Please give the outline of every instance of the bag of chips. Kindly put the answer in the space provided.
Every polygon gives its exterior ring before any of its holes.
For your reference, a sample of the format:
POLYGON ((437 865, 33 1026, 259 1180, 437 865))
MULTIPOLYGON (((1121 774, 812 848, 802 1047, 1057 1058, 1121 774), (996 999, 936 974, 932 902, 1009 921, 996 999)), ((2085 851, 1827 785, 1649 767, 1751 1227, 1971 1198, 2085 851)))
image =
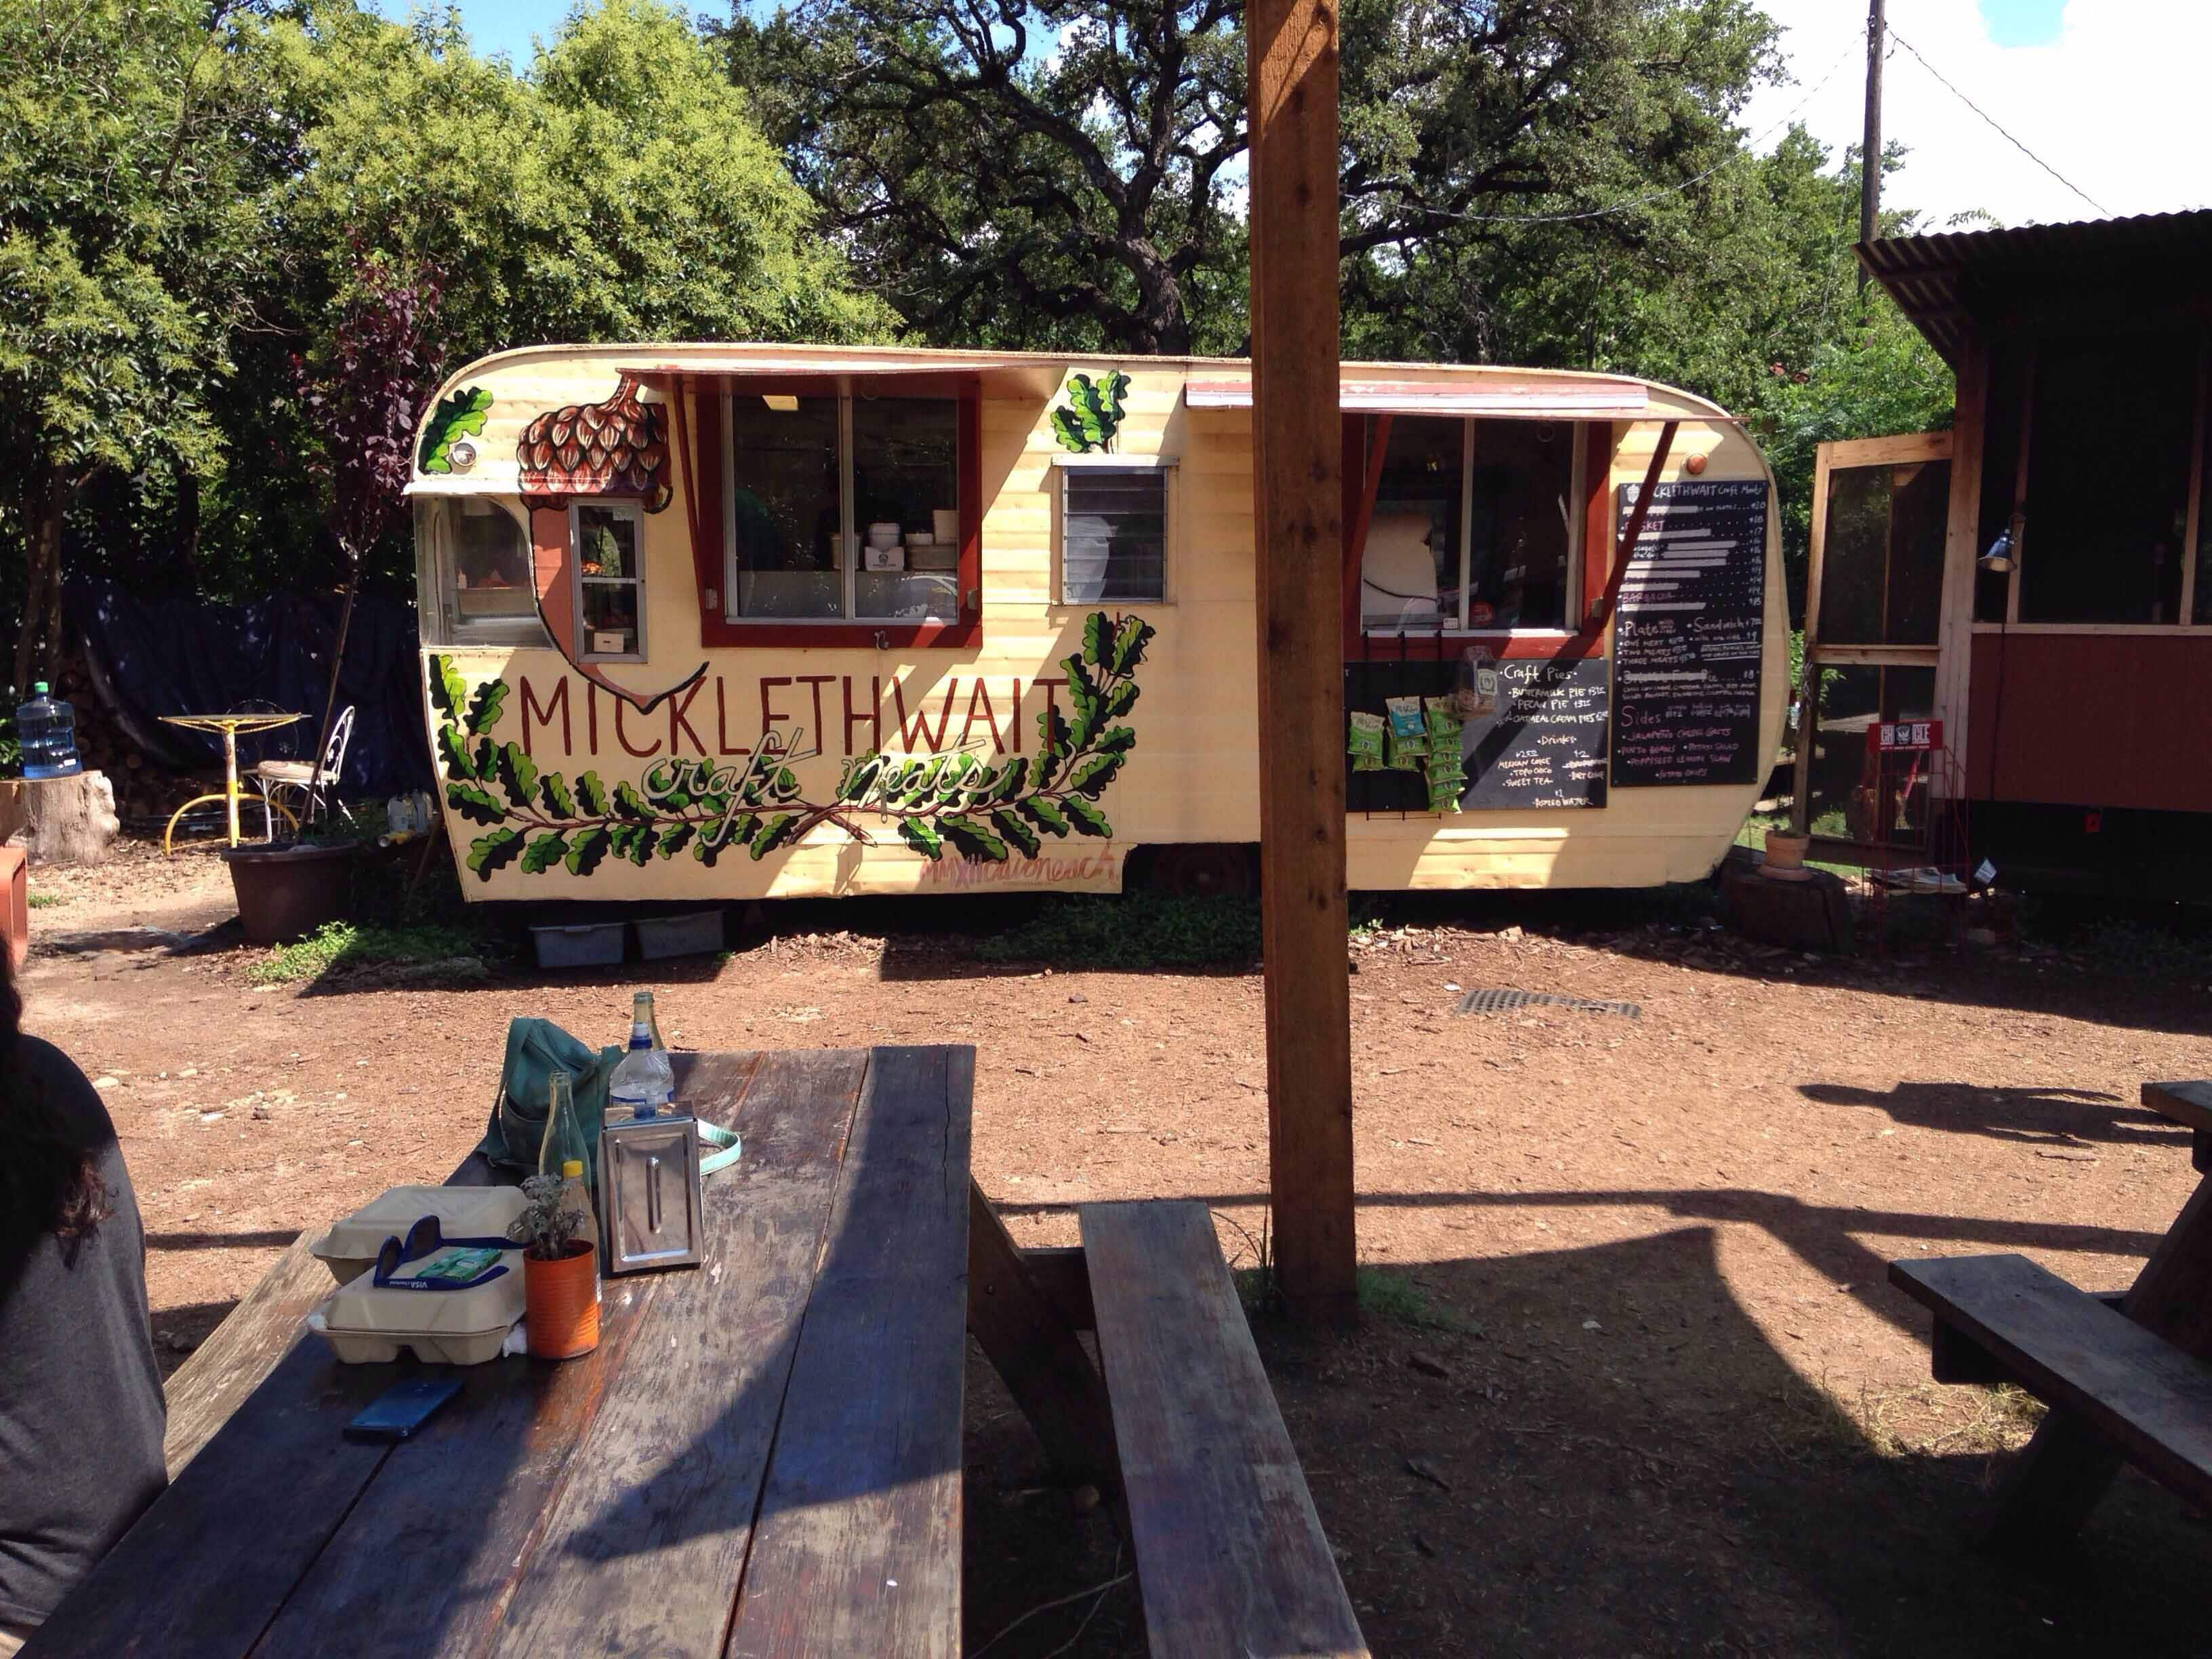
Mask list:
POLYGON ((1398 769, 1418 769, 1430 750, 1421 700, 1417 695, 1386 698, 1389 745, 1389 766, 1398 769))
POLYGON ((1431 755, 1447 754, 1455 757, 1460 755, 1464 723, 1455 712, 1452 699, 1448 697, 1428 697, 1424 700, 1426 733, 1431 755))
POLYGON ((1348 714, 1347 752, 1354 772, 1375 771, 1384 769, 1386 721, 1382 716, 1370 713, 1352 712, 1348 714))
POLYGON ((1456 813, 1460 809, 1460 799, 1467 787, 1467 780, 1463 772, 1431 772, 1427 778, 1430 811, 1440 814, 1456 813))

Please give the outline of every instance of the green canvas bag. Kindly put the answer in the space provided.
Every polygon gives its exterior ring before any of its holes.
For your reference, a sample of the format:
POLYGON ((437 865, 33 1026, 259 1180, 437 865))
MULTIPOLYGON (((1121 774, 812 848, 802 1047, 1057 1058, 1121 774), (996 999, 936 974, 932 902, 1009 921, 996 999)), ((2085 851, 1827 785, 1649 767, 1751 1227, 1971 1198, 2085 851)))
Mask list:
POLYGON ((495 1168, 535 1174, 547 1118, 551 1073, 557 1069, 570 1073, 575 1113, 586 1150, 586 1179, 590 1190, 596 1191, 598 1149, 611 1074, 627 1049, 614 1045, 596 1052, 550 1021, 523 1016, 510 1022, 500 1088, 486 1132, 477 1148, 495 1168))

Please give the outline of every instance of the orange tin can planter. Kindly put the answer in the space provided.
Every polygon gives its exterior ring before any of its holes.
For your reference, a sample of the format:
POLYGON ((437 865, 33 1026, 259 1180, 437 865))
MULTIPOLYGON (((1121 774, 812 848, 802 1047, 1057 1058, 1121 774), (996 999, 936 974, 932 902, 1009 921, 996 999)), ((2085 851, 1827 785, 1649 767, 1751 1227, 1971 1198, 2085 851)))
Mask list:
POLYGON ((580 1240, 571 1254, 553 1261, 525 1256, 526 1328, 528 1353, 534 1358, 559 1360, 580 1357, 596 1349, 599 1339, 596 1248, 592 1243, 580 1240))

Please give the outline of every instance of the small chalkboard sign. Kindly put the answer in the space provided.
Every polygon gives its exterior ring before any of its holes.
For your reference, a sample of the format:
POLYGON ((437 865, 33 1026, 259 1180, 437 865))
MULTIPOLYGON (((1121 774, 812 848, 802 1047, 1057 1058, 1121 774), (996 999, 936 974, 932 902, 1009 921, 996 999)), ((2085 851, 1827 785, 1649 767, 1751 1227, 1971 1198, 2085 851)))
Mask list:
MULTIPOLYGON (((1615 620, 1612 783, 1615 787, 1743 783, 1759 781, 1763 763, 1758 750, 1764 645, 1768 483, 1755 480, 1687 481, 1656 486, 1621 587, 1615 620)), ((1642 487, 1625 484, 1619 492, 1619 522, 1624 530, 1642 487)))
POLYGON ((1519 810, 1603 806, 1606 801, 1608 714, 1608 663, 1601 657, 1563 660, 1547 659, 1506 659, 1497 665, 1500 684, 1497 714, 1468 723, 1463 738, 1468 786, 1460 799, 1462 811, 1519 810))

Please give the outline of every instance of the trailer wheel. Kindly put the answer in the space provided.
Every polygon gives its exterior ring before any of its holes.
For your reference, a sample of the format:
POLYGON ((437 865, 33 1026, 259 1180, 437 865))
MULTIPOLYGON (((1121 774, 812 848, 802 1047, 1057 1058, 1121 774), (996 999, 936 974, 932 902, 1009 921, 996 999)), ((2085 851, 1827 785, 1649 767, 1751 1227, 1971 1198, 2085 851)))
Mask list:
POLYGON ((1150 850, 1145 884, 1147 890, 1182 897, 1249 896, 1255 889, 1252 849, 1241 844, 1201 843, 1163 846, 1150 850))

